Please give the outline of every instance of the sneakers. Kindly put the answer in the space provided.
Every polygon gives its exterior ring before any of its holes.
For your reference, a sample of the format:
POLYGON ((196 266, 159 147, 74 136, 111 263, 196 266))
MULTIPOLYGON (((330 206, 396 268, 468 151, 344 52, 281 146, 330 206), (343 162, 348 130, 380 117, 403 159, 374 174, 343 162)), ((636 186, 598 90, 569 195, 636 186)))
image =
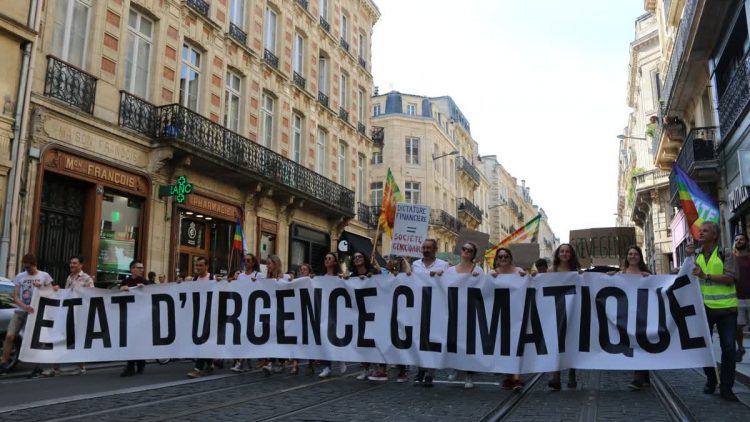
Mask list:
POLYGON ((360 374, 355 378, 358 380, 366 380, 368 377, 370 373, 369 372, 367 369, 363 369, 360 374))
POLYGON ((433 377, 430 375, 426 375, 424 378, 424 382, 423 384, 425 388, 429 388, 433 387, 433 377))
POLYGON ((372 375, 368 376, 368 379, 372 381, 376 381, 383 382, 388 381, 388 376, 385 371, 381 370, 376 370, 372 375))
POLYGON ((425 371, 421 369, 419 369, 414 379, 413 383, 415 386, 419 386, 423 384, 425 376, 425 371))
POLYGON ((85 367, 80 367, 78 368, 77 368, 72 371, 71 370, 71 375, 83 375, 87 372, 86 371, 85 367))
POLYGON ((717 384, 715 383, 708 382, 704 385, 703 392, 705 394, 712 394, 715 392, 717 384))
POLYGON ((723 390, 720 392, 720 396, 725 400, 733 402, 737 402, 739 401, 738 397, 734 394, 732 390, 723 390))
POLYGON ((405 370, 400 370, 398 374, 396 382, 399 383, 403 383, 408 382, 409 378, 408 376, 408 372, 405 370))
POLYGON ((448 380, 451 381, 455 381, 457 377, 457 372, 455 371, 451 371, 451 372, 448 376, 448 380))
POLYGON ((464 383, 464 388, 466 389, 470 389, 474 388, 473 380, 472 375, 468 374, 467 373, 464 383))
POLYGON ((738 348, 736 351, 736 362, 738 363, 742 362, 744 354, 745 354, 745 349, 743 348, 738 348))
POLYGON ((261 367, 261 368, 264 373, 266 376, 270 376, 274 371, 273 365, 270 361, 261 367))
POLYGON ((627 387, 633 391, 639 391, 643 388, 644 382, 640 379, 636 379, 631 382, 627 387))
POLYGON ((516 392, 520 391, 525 387, 525 383, 521 380, 519 379, 515 379, 517 380, 512 380, 512 390, 516 392))
POLYGON ((347 371, 347 363, 345 362, 340 362, 340 366, 339 368, 340 374, 344 375, 347 371))
POLYGON ((501 387, 504 390, 511 390, 513 387, 513 381, 511 378, 507 378, 502 382, 501 387))
POLYGON ((279 373, 283 372, 284 368, 284 365, 280 363, 279 363, 275 365, 272 365, 273 372, 275 373, 279 373))
POLYGON ((58 369, 52 368, 48 370, 42 372, 42 376, 45 377, 54 377, 59 376, 61 375, 61 371, 58 369))
POLYGON ((230 371, 237 373, 244 372, 242 365, 239 361, 235 365, 230 368, 230 371))
POLYGON ((41 378, 42 376, 42 372, 43 372, 40 366, 38 365, 36 365, 32 371, 28 376, 27 378, 32 379, 41 378))
POLYGON ((206 376, 209 373, 205 370, 200 370, 196 368, 193 369, 193 370, 186 374, 190 378, 198 378, 206 376))
POLYGON ((318 376, 321 378, 327 378, 331 376, 332 375, 332 371, 330 367, 328 366, 326 366, 320 373, 318 376))
POLYGON ((0 375, 4 375, 8 373, 9 369, 9 367, 8 363, 0 363, 0 375))

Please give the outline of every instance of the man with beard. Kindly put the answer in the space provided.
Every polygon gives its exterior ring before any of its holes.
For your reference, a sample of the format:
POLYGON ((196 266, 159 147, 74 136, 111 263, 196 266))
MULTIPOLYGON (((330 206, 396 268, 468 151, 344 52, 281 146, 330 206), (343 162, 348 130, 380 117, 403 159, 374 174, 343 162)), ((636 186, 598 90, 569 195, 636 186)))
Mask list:
POLYGON ((750 250, 748 247, 748 237, 745 233, 740 233, 735 236, 734 242, 734 251, 737 270, 737 276, 735 285, 738 302, 738 313, 736 342, 737 346, 736 355, 736 361, 741 362, 745 353, 745 349, 743 343, 744 338, 743 334, 743 330, 750 320, 750 250))

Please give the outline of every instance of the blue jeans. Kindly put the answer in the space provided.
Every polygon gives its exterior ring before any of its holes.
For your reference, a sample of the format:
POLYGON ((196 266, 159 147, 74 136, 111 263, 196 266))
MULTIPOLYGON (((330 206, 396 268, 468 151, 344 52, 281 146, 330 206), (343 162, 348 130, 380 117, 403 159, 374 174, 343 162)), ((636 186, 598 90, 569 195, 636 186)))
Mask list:
MULTIPOLYGON (((721 383, 720 387, 722 391, 731 391, 734 383, 736 363, 736 352, 735 347, 737 319, 738 313, 736 308, 718 309, 705 308, 710 332, 713 333, 713 326, 715 325, 718 333, 721 350, 720 379, 721 383)), ((716 372, 714 367, 707 367, 703 369, 707 377, 707 384, 717 385, 716 372)))

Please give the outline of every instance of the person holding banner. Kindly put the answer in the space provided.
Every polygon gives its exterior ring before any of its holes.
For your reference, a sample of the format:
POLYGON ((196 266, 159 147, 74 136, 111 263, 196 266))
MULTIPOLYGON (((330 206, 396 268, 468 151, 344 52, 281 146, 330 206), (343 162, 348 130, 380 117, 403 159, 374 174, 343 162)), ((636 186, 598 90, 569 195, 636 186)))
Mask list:
MULTIPOLYGON (((266 273, 265 278, 275 280, 291 281, 292 280, 288 274, 283 273, 282 268, 282 263, 280 258, 278 255, 270 254, 266 260, 266 273)), ((281 373, 284 369, 285 360, 275 359, 270 359, 261 367, 266 376, 269 376, 273 373, 281 373)))
MULTIPOLYGON (((477 245, 473 242, 468 241, 461 248, 460 262, 456 265, 448 268, 445 272, 446 275, 455 274, 470 274, 475 277, 482 275, 484 272, 480 266, 476 265, 475 261, 478 250, 477 245)), ((464 388, 469 389, 474 388, 473 377, 474 372, 466 371, 465 373, 464 388)), ((451 381, 455 380, 456 375, 455 373, 448 376, 451 381)))
MULTIPOLYGON (((522 268, 514 266, 511 250, 505 247, 501 247, 497 249, 493 265, 493 269, 489 274, 496 278, 499 275, 516 274, 524 277, 526 273, 522 268)), ((515 391, 521 391, 525 385, 519 374, 508 374, 502 384, 502 388, 507 390, 511 389, 515 391)))
POLYGON ((721 350, 721 366, 719 380, 717 380, 715 367, 708 367, 704 368, 707 380, 703 390, 704 394, 713 394, 720 379, 720 396, 726 400, 735 402, 739 400, 733 392, 736 364, 735 350, 737 318, 738 314, 737 309, 738 303, 735 286, 736 278, 736 270, 734 257, 731 253, 726 256, 719 250, 718 240, 719 232, 719 225, 711 221, 707 221, 700 224, 699 235, 699 242, 701 246, 696 250, 693 245, 688 245, 686 251, 688 255, 697 254, 693 273, 699 280, 709 327, 709 331, 713 331, 713 325, 717 326, 721 350))
MULTIPOLYGON (((194 281, 215 281, 214 275, 208 271, 208 260, 204 257, 198 257, 195 261, 195 265, 196 273, 192 279, 194 281)), ((212 370, 213 363, 213 359, 203 358, 196 359, 196 367, 186 375, 191 378, 199 378, 208 375, 208 371, 212 370)))
MULTIPOLYGON (((323 276, 341 276, 338 258, 334 253, 330 252, 325 255, 323 264, 324 270, 323 276)), ((321 361, 320 363, 323 367, 322 371, 317 375, 323 379, 332 376, 331 361, 321 361)), ((346 373, 347 367, 346 362, 340 362, 340 373, 342 374, 346 373)))
MULTIPOLYGON (((581 271, 581 266, 574 248, 569 244, 563 242, 555 251, 553 257, 553 265, 552 272, 564 272, 581 271)), ((551 373, 551 379, 548 383, 549 387, 556 391, 561 390, 561 371, 556 371, 551 373)), ((572 389, 577 388, 576 371, 574 368, 568 368, 568 379, 567 388, 572 389)))
MULTIPOLYGON (((152 283, 143 276, 145 269, 144 264, 139 260, 133 260, 130 264, 129 268, 131 273, 122 284, 120 288, 121 291, 129 291, 134 288, 139 288, 152 283)), ((136 374, 142 374, 146 364, 145 360, 129 360, 120 376, 121 377, 126 377, 133 376, 136 374)))
POLYGON ((260 268, 259 263, 257 259, 254 254, 249 253, 244 256, 243 262, 244 266, 244 271, 237 277, 237 281, 249 281, 253 282, 260 279, 264 279, 264 275, 260 272, 260 268))

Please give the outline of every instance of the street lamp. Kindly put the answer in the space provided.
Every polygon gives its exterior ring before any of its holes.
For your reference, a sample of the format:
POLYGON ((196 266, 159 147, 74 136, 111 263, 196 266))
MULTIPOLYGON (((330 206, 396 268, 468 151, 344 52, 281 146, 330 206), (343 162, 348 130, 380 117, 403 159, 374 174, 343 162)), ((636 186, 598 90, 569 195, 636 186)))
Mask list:
POLYGON ((432 159, 435 160, 442 158, 446 156, 449 156, 458 154, 459 152, 458 150, 454 150, 454 151, 436 156, 435 156, 434 152, 432 155, 432 159))
POLYGON ((626 136, 621 134, 616 137, 620 140, 628 139, 641 140, 647 140, 646 138, 626 136))

